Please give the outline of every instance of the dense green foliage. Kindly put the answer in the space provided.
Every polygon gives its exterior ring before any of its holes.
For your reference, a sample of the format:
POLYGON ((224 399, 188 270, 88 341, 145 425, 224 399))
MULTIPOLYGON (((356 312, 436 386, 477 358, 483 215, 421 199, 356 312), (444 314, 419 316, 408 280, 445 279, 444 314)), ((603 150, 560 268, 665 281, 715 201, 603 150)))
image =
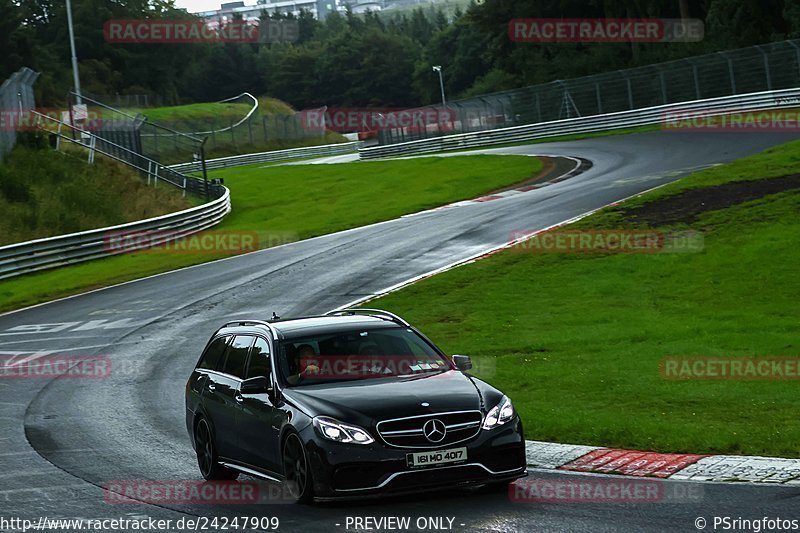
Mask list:
MULTIPOLYGON (((438 101, 438 83, 430 65, 443 64, 447 94, 453 97, 482 93, 771 41, 800 35, 800 4, 795 0, 708 0, 704 2, 617 0, 488 0, 449 15, 435 7, 360 16, 332 14, 322 23, 307 13, 299 15, 300 40, 291 44, 111 44, 104 41, 103 26, 108 19, 185 18, 192 16, 174 7, 172 0, 73 0, 77 51, 84 90, 96 94, 158 94, 166 104, 210 101, 245 92, 277 96, 298 108, 320 105, 405 106, 438 101), (702 43, 644 44, 548 44, 512 43, 506 34, 509 19, 531 17, 679 17, 683 15, 706 20, 706 38, 702 43)), ((0 0, 0 47, 3 51, 0 79, 25 65, 43 73, 36 86, 40 105, 61 104, 71 84, 64 0, 0 0)))

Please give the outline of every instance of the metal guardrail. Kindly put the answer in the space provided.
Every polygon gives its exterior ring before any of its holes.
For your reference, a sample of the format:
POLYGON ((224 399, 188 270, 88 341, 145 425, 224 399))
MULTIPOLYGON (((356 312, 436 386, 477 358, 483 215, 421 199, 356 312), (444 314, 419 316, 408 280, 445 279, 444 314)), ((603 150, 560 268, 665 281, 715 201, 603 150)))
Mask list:
POLYGON ((148 243, 153 246, 166 243, 216 225, 231 210, 230 193, 226 187, 219 198, 202 205, 174 213, 140 221, 82 232, 24 242, 0 247, 0 280, 24 274, 128 252, 130 248, 114 247, 114 239, 126 235, 146 235, 148 243))
MULTIPOLYGON (((212 170, 251 164, 289 160, 328 155, 337 155, 355 152, 362 143, 357 142, 350 142, 298 148, 265 152, 246 154, 206 160, 206 169, 212 170)), ((198 172, 203 168, 200 161, 170 165, 170 169, 180 172, 198 172)))
POLYGON ((663 121, 667 113, 683 112, 690 113, 702 112, 704 116, 724 115, 741 111, 765 110, 786 107, 800 107, 800 87, 775 91, 767 91, 663 105, 629 111, 559 120, 514 127, 438 137, 389 145, 359 149, 359 158, 370 159, 436 152, 541 139, 563 135, 577 134, 656 124, 663 121))

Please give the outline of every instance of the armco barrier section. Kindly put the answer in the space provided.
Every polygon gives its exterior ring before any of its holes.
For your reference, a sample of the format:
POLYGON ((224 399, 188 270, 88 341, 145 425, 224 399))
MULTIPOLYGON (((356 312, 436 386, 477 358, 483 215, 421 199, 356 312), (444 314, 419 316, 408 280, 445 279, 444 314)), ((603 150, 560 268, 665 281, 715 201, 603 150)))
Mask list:
POLYGON ((800 88, 768 91, 664 105, 630 111, 560 120, 521 126, 446 136, 381 146, 359 149, 360 159, 370 159, 428 153, 534 140, 563 135, 578 134, 657 124, 665 120, 668 113, 703 113, 703 117, 746 111, 764 110, 785 107, 800 107, 800 88))
POLYGON ((124 253, 126 249, 114 250, 108 244, 114 236, 123 233, 147 232, 150 237, 147 241, 152 245, 162 244, 211 227, 219 223, 231 209, 229 189, 225 188, 221 196, 205 204, 181 211, 145 220, 72 234, 41 239, 0 247, 0 279, 10 278, 19 275, 124 253))
MULTIPOLYGON (((207 170, 219 169, 252 164, 290 160, 329 155, 338 155, 356 152, 361 143, 357 142, 341 143, 264 152, 239 155, 207 160, 206 165, 207 170)), ((197 172, 202 170, 202 163, 198 161, 171 165, 170 168, 180 172, 197 172)))

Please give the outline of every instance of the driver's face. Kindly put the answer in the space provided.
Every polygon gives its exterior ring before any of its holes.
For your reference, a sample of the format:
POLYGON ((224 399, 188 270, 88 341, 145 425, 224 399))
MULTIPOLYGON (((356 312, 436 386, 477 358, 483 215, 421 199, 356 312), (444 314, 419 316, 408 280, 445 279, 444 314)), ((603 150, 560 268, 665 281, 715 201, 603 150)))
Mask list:
POLYGON ((302 358, 309 357, 315 357, 316 355, 315 351, 311 348, 306 348, 298 351, 296 355, 296 360, 299 362, 302 358))

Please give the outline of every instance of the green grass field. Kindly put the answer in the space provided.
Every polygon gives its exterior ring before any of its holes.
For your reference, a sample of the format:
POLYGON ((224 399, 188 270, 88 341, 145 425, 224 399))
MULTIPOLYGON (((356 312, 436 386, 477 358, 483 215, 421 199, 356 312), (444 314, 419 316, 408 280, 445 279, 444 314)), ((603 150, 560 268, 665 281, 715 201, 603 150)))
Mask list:
MULTIPOLYGON (((210 172, 210 177, 223 177, 232 195, 232 213, 213 231, 257 231, 265 244, 297 240, 391 219, 409 213, 480 195, 499 188, 524 181, 542 170, 542 163, 536 158, 524 156, 494 156, 476 155, 470 156, 324 165, 256 165, 210 172)), ((0 310, 8 310, 66 295, 225 257, 225 253, 178 254, 160 253, 132 253, 0 282, 0 310)))
MULTIPOLYGON (((241 101, 231 102, 212 102, 181 105, 133 109, 125 110, 131 114, 141 113, 146 116, 148 120, 158 123, 163 123, 181 121, 210 120, 221 119, 223 123, 230 119, 236 121, 241 119, 253 108, 248 98, 241 101)), ((258 98, 259 106, 257 113, 263 114, 291 114, 295 112, 286 102, 270 97, 263 96, 258 98)))
POLYGON ((83 156, 54 152, 48 147, 35 148, 20 144, 0 163, 0 212, 4 213, 0 221, 0 246, 35 239, 105 227, 162 215, 191 207, 191 199, 182 197, 181 192, 171 187, 152 188, 147 186, 138 174, 127 166, 99 157, 94 165, 87 165, 83 156))
POLYGON ((146 116, 148 120, 157 123, 165 123, 179 121, 189 121, 211 119, 228 119, 239 120, 247 114, 252 106, 247 103, 220 103, 213 102, 209 103, 200 103, 175 106, 171 106, 126 110, 132 114, 140 113, 146 116))
MULTIPOLYGON (((697 214, 696 220, 659 227, 664 230, 698 230, 705 233, 702 253, 668 254, 536 254, 510 250, 436 276, 368 303, 369 307, 387 308, 409 319, 449 353, 470 353, 484 371, 483 377, 509 394, 524 419, 526 438, 669 452, 726 453, 800 457, 800 427, 797 423, 797 381, 679 381, 662 379, 658 363, 669 356, 800 356, 797 268, 800 258, 797 238, 800 233, 800 195, 797 188, 697 214)), ((590 229, 642 228, 630 219, 631 208, 652 208, 676 195, 726 183, 792 174, 800 171, 800 141, 722 166, 712 168, 585 219, 570 228, 590 229)), ((709 200, 717 198, 717 189, 707 192, 709 200)))

